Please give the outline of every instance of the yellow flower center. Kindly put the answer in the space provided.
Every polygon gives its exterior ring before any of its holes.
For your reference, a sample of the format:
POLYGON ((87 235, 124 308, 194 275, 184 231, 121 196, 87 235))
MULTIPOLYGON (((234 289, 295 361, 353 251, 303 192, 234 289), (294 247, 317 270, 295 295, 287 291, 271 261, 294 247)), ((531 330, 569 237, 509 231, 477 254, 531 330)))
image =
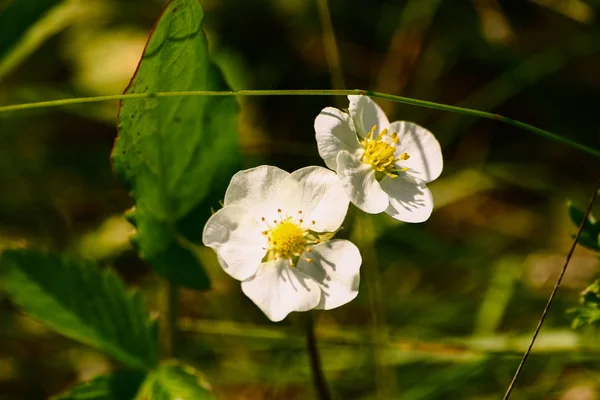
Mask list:
POLYGON ((388 130, 384 129, 374 140, 373 137, 376 131, 376 126, 373 126, 370 132, 366 135, 365 140, 361 141, 364 151, 361 162, 368 164, 376 171, 376 175, 380 180, 384 174, 390 177, 394 178, 398 176, 399 172, 404 172, 408 168, 397 168, 396 162, 410 159, 406 152, 396 158, 395 155, 399 139, 396 133, 388 134, 388 130))
POLYGON ((270 250, 274 252, 276 256, 288 259, 292 258, 294 256, 298 256, 303 253, 307 246, 307 232, 289 218, 281 222, 272 228, 267 235, 269 240, 270 250))
MULTIPOLYGON (((313 259, 303 256, 304 253, 310 253, 312 250, 311 246, 328 241, 337 233, 337 231, 321 233, 314 231, 309 228, 303 227, 304 223, 301 210, 297 211, 297 216, 282 215, 282 210, 278 208, 277 213, 281 219, 272 221, 273 225, 263 217, 261 221, 269 228, 261 233, 267 237, 268 242, 265 248, 266 252, 263 261, 272 261, 281 258, 288 260, 290 266, 294 267, 299 258, 301 257, 310 263, 313 259)), ((314 226, 317 222, 311 221, 309 226, 314 226)))

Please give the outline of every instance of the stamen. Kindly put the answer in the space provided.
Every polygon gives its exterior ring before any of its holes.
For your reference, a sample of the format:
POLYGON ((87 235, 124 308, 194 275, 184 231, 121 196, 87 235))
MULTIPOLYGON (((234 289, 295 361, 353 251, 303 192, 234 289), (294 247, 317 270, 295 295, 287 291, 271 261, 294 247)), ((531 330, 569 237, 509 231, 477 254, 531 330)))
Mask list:
MULTIPOLYGON (((261 232, 267 239, 267 246, 261 248, 267 251, 263 259, 270 261, 280 259, 287 261, 290 267, 297 267, 298 260, 302 259, 309 263, 313 262, 313 258, 305 256, 312 252, 312 247, 329 239, 323 240, 319 238, 321 234, 307 227, 303 219, 293 216, 286 216, 289 214, 282 209, 278 209, 278 213, 285 213, 286 217, 279 220, 272 220, 276 224, 267 230, 261 232)), ((309 222, 315 226, 317 221, 313 220, 309 222)), ((302 210, 298 210, 298 215, 302 215, 302 210)), ((266 222, 266 217, 260 219, 266 222)))
POLYGON ((397 149, 397 145, 400 141, 397 132, 390 133, 388 129, 384 129, 377 135, 376 139, 371 139, 376 132, 374 128, 361 143, 363 147, 364 151, 360 161, 370 165, 377 174, 376 176, 378 180, 387 175, 394 178, 398 176, 397 172, 403 172, 407 170, 397 169, 396 162, 406 160, 410 157, 406 152, 397 157, 395 156, 397 149))

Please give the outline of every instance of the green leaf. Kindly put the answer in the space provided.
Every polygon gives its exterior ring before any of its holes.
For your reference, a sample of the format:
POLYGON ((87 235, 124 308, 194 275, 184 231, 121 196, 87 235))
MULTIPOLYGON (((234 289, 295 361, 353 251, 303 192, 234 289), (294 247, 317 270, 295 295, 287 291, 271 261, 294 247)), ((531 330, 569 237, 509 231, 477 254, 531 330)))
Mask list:
POLYGON ((157 363, 158 335, 156 323, 150 320, 143 298, 139 292, 127 291, 123 284, 113 271, 109 270, 102 271, 92 263, 73 260, 31 250, 7 250, 0 256, 0 285, 16 305, 62 334, 102 350, 132 368, 151 368, 157 363))
MULTIPOLYGON (((600 251, 600 225, 591 213, 590 213, 584 223, 583 231, 579 240, 579 244, 592 250, 600 251)), ((570 219, 576 227, 579 227, 584 218, 585 212, 575 206, 570 201, 568 204, 568 211, 570 219)))
MULTIPOLYGON (((568 207, 569 216, 572 222, 578 227, 581 223, 585 215, 585 211, 576 207, 569 201, 568 207)), ((600 225, 590 212, 584 224, 584 232, 591 234, 600 234, 600 225)))
POLYGON ((115 400, 134 399, 147 374, 137 371, 118 371, 112 374, 99 376, 90 381, 77 385, 67 392, 53 397, 50 400, 115 400))
MULTIPOLYGON (((143 259, 147 260, 157 272, 174 283, 199 290, 208 288, 210 284, 207 276, 192 250, 186 245, 187 241, 199 243, 203 225, 210 216, 210 205, 216 205, 232 175, 238 168, 240 158, 237 131, 237 106, 234 97, 188 96, 122 100, 119 114, 119 134, 112 154, 114 170, 131 192, 136 204, 135 209, 126 216, 138 228, 133 242, 143 259)), ((173 0, 169 4, 155 27, 134 77, 125 93, 203 90, 228 90, 220 71, 209 59, 206 39, 201 27, 203 12, 198 0, 173 0)))
POLYGON ((600 322, 600 281, 596 280, 581 293, 580 300, 580 306, 568 311, 574 315, 574 317, 572 325, 574 329, 587 325, 598 325, 600 322))
POLYGON ((213 395, 210 391, 207 384, 192 367, 180 363, 170 362, 166 362, 148 376, 136 399, 141 400, 193 400, 214 399, 213 395))

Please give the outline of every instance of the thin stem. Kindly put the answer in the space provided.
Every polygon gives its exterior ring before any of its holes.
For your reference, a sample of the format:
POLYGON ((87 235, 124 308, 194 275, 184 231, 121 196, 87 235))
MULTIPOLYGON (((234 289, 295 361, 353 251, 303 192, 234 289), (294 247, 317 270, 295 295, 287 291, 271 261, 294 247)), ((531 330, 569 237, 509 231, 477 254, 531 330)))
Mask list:
POLYGON ((327 383, 322 368, 321 361, 317 346, 314 325, 314 319, 311 311, 306 313, 306 341, 307 347, 315 390, 320 400, 330 400, 331 398, 327 383))
POLYGON ((583 218, 571 247, 567 255, 564 265, 541 316, 530 343, 522 358, 520 363, 504 396, 503 400, 508 400, 518 377, 527 360, 546 317, 548 311, 552 303, 564 276, 579 239, 583 231, 584 226, 600 188, 600 181, 599 179, 595 186, 593 194, 591 196, 583 218))
POLYGON ((250 90, 228 91, 196 91, 174 92, 138 93, 66 99, 4 106, 0 107, 0 113, 11 111, 18 111, 30 109, 45 108, 85 103, 130 99, 136 99, 160 97, 209 96, 298 96, 302 95, 323 96, 338 95, 342 96, 353 95, 365 95, 371 97, 405 104, 451 112, 499 121, 523 129, 582 151, 594 156, 600 159, 600 150, 585 145, 531 125, 497 114, 454 106, 388 94, 363 90, 355 89, 353 90, 250 90))
POLYGON ((161 331, 162 355, 163 359, 168 359, 177 356, 178 320, 179 287, 165 280, 163 290, 163 315, 161 319, 162 324, 161 331))

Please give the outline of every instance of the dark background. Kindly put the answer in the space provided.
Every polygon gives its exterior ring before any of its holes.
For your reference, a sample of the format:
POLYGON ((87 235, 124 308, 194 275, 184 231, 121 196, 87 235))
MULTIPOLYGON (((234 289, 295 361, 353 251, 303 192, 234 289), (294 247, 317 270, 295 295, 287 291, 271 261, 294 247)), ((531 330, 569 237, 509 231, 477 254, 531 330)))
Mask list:
MULTIPOLYGON (((354 209, 341 235, 355 240, 364 256, 359 298, 335 311, 317 313, 317 332, 327 377, 338 399, 500 399, 524 351, 564 260, 576 228, 567 220, 567 200, 584 207, 600 170, 598 159, 566 146, 498 122, 378 100, 391 120, 407 119, 431 129, 442 144, 445 170, 431 187, 436 205, 432 218, 420 225, 398 224, 384 215, 365 217, 354 209)), ((499 113, 551 131, 594 148, 600 147, 598 124, 600 76, 600 3, 590 0, 430 0, 384 1, 330 0, 329 4, 346 87, 372 90, 499 113)), ((112 173, 109 156, 115 136, 116 103, 92 104, 0 114, 0 248, 30 246, 61 250, 116 268, 130 286, 141 288, 156 311, 158 277, 135 256, 127 241, 132 229, 121 215, 133 202, 112 173)), ((0 77, 0 105, 122 92, 132 74, 148 34, 164 3, 156 0, 46 1, 10 16, 11 26, 0 24, 0 67, 13 48, 8 32, 24 31, 52 3, 64 8, 49 25, 61 27, 31 48, 32 52, 0 77)), ((272 323, 242 294, 238 283, 221 270, 211 252, 201 251, 215 288, 207 293, 182 291, 180 355, 205 373, 223 399, 303 399, 313 397, 299 317, 293 314, 281 323, 272 323)), ((326 89, 332 86, 316 0, 204 0, 205 26, 214 55, 234 89, 326 89)), ((598 275, 597 255, 579 247, 512 398, 516 399, 599 400, 600 350, 595 330, 571 331, 568 310, 577 304, 578 293, 598 275)), ((62 337, 15 309, 0 291, 0 399, 45 399, 77 382, 118 367, 100 353, 62 337)), ((239 133, 246 167, 270 163, 291 170, 308 165, 323 165, 314 142, 313 118, 326 106, 348 105, 343 97, 240 97, 239 133)))

